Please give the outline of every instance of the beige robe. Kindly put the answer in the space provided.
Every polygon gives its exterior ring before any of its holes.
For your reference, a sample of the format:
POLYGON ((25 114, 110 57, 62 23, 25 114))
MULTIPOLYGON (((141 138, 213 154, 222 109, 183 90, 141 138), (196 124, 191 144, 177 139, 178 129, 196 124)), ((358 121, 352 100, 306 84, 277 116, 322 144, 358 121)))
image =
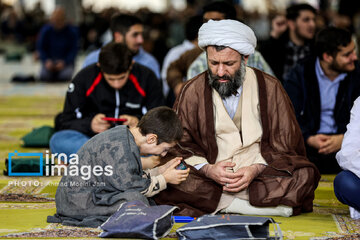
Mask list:
MULTIPOLYGON (((255 74, 251 68, 247 68, 245 78, 241 95, 234 119, 231 119, 224 105, 220 96, 216 90, 212 89, 215 125, 216 139, 217 145, 219 150, 216 162, 223 161, 230 161, 236 164, 234 168, 228 170, 235 172, 240 168, 245 166, 249 166, 253 164, 267 164, 260 153, 260 143, 262 131, 259 108, 258 86, 255 74)), ((234 198, 240 198, 248 201, 248 194, 247 189, 236 193, 223 192, 216 211, 226 208, 230 205, 234 198)), ((194 156, 184 160, 189 164, 194 165, 207 162, 205 158, 194 156)))

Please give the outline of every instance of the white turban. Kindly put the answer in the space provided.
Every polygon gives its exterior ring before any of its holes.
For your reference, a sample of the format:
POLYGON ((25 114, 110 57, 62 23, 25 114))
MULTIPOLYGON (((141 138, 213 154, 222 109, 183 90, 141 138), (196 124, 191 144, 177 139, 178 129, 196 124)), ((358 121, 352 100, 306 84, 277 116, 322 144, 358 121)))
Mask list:
POLYGON ((215 21, 211 20, 203 24, 199 30, 198 37, 198 43, 199 47, 203 49, 210 45, 223 46, 229 47, 237 51, 243 55, 250 55, 254 53, 256 45, 257 40, 254 33, 252 29, 246 25, 238 21, 234 20, 225 20, 215 21))

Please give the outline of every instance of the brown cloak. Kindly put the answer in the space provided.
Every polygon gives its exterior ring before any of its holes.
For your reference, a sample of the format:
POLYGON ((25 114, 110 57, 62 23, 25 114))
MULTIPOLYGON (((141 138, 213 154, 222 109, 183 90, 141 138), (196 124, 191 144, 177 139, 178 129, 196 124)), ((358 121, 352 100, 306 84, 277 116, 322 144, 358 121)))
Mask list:
MULTIPOLYGON (((261 154, 268 164, 265 170, 249 185, 249 199, 251 206, 266 207, 281 205, 293 206, 293 214, 297 215, 303 212, 311 212, 313 207, 314 192, 318 184, 320 175, 315 165, 307 159, 302 135, 295 116, 292 104, 281 84, 277 79, 259 70, 254 69, 258 80, 260 109, 263 134, 261 141, 261 154)), ((185 159, 193 155, 205 157, 210 164, 215 163, 218 152, 215 135, 212 94, 206 71, 186 83, 175 103, 174 108, 182 122, 184 135, 180 143, 168 154, 167 159, 176 156, 181 156, 185 159)), ((157 195, 154 200, 159 204, 175 205, 179 207, 178 215, 200 216, 204 214, 212 213, 216 208, 222 193, 222 186, 205 176, 190 165, 191 171, 187 180, 178 185, 168 185, 168 188, 157 195)))

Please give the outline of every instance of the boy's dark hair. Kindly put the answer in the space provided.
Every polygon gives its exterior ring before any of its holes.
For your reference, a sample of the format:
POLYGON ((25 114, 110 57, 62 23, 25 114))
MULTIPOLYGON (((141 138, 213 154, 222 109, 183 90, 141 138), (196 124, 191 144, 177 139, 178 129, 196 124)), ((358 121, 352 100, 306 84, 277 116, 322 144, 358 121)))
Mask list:
POLYGON ((321 59, 323 59, 323 53, 326 53, 331 56, 336 57, 337 53, 340 51, 339 47, 345 47, 350 44, 352 40, 351 35, 351 34, 348 30, 341 28, 331 27, 327 27, 318 32, 317 37, 316 35, 315 43, 316 55, 321 59))
POLYGON ((286 17, 288 20, 292 20, 295 21, 299 16, 301 11, 308 10, 312 12, 316 15, 317 13, 316 9, 310 5, 305 3, 301 3, 303 4, 296 4, 292 5, 286 9, 286 17))
POLYGON ((132 15, 126 14, 119 14, 115 15, 111 18, 110 27, 111 30, 113 35, 116 32, 120 32, 124 37, 125 35, 133 25, 140 24, 142 25, 144 23, 137 17, 132 15))
POLYGON ((112 42, 102 47, 100 52, 99 57, 100 68, 103 73, 112 74, 119 74, 123 73, 127 71, 131 65, 132 61, 132 55, 131 51, 124 45, 125 44, 112 42))
POLYGON ((185 26, 185 36, 187 40, 191 41, 195 40, 198 36, 198 32, 200 27, 201 27, 203 23, 203 19, 202 16, 194 16, 190 18, 189 19, 185 26))
POLYGON ((208 4, 203 7, 203 15, 207 12, 211 12, 213 11, 222 13, 225 15, 225 19, 229 19, 236 20, 237 16, 236 10, 234 6, 231 4, 225 1, 215 1, 208 4))
POLYGON ((178 142, 181 140, 183 134, 182 125, 176 113, 169 107, 161 106, 162 107, 157 107, 150 110, 142 117, 137 126, 140 130, 141 134, 144 135, 152 133, 157 135, 158 139, 157 144, 161 144, 163 142, 169 143, 178 142))

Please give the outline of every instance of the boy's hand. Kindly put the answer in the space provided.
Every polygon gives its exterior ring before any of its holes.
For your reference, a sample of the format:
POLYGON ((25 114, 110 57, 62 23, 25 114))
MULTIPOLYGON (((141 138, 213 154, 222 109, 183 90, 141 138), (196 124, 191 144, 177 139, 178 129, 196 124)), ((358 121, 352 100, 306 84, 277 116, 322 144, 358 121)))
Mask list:
POLYGON ((179 164, 182 159, 182 157, 176 157, 169 161, 165 164, 159 167, 159 173, 162 174, 172 165, 176 162, 179 162, 179 164))
POLYGON ((126 114, 122 114, 124 115, 120 115, 119 118, 124 118, 128 120, 124 122, 123 121, 123 125, 127 125, 131 128, 136 127, 139 121, 139 119, 135 116, 128 115, 126 114))
POLYGON ((186 180, 186 179, 189 174, 190 169, 189 168, 185 170, 179 170, 175 169, 177 165, 179 165, 181 161, 179 159, 175 158, 176 159, 171 160, 172 163, 169 168, 168 167, 162 175, 164 176, 164 177, 167 183, 174 184, 178 184, 186 180))
POLYGON ((100 133, 110 128, 110 123, 107 121, 102 119, 107 116, 104 115, 106 114, 98 113, 100 114, 95 115, 91 122, 91 128, 94 133, 100 133))

